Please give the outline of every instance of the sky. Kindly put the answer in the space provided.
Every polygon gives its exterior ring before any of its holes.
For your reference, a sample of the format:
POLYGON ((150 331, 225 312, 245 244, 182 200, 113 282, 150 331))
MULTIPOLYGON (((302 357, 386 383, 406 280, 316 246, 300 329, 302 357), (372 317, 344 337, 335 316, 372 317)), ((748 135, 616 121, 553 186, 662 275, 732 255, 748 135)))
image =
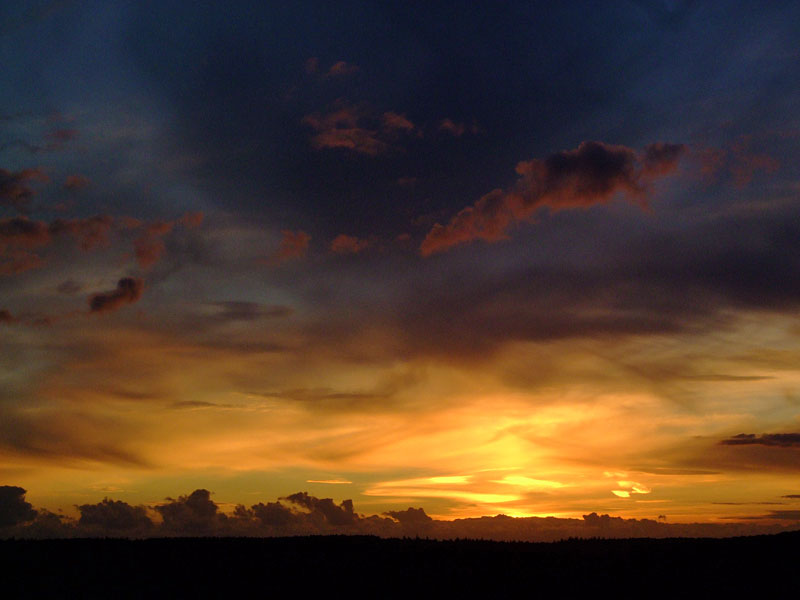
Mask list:
POLYGON ((164 500, 208 489, 222 512, 304 492, 377 515, 419 507, 438 520, 488 516, 579 518, 589 513, 677 523, 800 523, 800 49, 800 5, 793 2, 428 2, 380 3, 37 0, 0 5, 0 483, 25 490, 32 506, 73 515, 105 498, 155 510, 164 500))

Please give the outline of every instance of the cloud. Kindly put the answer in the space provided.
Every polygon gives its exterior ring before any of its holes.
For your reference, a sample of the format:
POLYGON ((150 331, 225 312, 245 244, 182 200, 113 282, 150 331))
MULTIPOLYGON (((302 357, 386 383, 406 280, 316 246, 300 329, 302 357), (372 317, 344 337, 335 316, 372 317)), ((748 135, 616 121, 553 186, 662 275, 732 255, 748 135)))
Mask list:
POLYGON ((16 320, 9 311, 5 309, 0 309, 0 325, 7 324, 11 324, 16 322, 16 320))
POLYGON ((58 219, 52 222, 49 226, 49 231, 54 235, 69 233, 75 238, 79 245, 84 250, 89 250, 107 243, 109 234, 113 224, 113 218, 107 215, 98 215, 96 216, 80 219, 70 219, 68 220, 58 219))
POLYGON ((345 234, 341 234, 333 239, 330 245, 330 249, 333 253, 340 254, 356 254, 364 250, 370 245, 370 241, 365 239, 360 239, 354 236, 350 236, 345 234))
POLYGON ((86 504, 77 506, 80 516, 78 523, 79 527, 86 533, 93 533, 106 536, 110 533, 117 535, 144 535, 153 527, 153 523, 147 515, 144 506, 133 506, 121 501, 116 501, 106 498, 96 504, 86 504))
POLYGON ((312 57, 307 59, 304 65, 305 71, 310 74, 317 73, 319 66, 319 59, 316 57, 312 57))
POLYGON ((259 303, 240 301, 222 301, 208 304, 215 311, 209 318, 215 321, 223 322, 244 321, 253 321, 262 319, 283 318, 289 317, 293 312, 292 308, 281 305, 264 305, 259 303))
POLYGON ((61 294, 67 295, 71 295, 75 294, 79 292, 83 289, 83 285, 71 279, 66 280, 57 286, 56 290, 61 294))
POLYGON ((34 181, 41 182, 46 182, 50 180, 41 168, 29 168, 14 172, 0 168, 0 206, 4 205, 13 207, 21 212, 27 209, 30 199, 35 195, 35 191, 29 184, 34 181))
POLYGON ((14 486, 0 486, 0 528, 11 527, 23 523, 31 521, 36 517, 37 513, 33 508, 31 504, 25 501, 26 490, 20 487, 14 486))
POLYGON ((78 131, 74 129, 63 128, 49 132, 45 137, 58 145, 74 140, 78 137, 78 131))
POLYGON ((91 180, 87 177, 80 174, 73 174, 66 177, 63 184, 63 188, 69 191, 75 192, 90 186, 91 180))
POLYGON ((584 142, 575 150, 559 152, 546 158, 520 162, 516 168, 519 178, 513 189, 505 191, 497 188, 484 196, 473 205, 462 210, 445 225, 435 224, 420 246, 420 255, 426 256, 445 251, 457 245, 480 239, 489 242, 496 242, 507 238, 507 231, 512 224, 529 219, 537 210, 546 207, 553 211, 588 207, 610 201, 618 192, 643 205, 653 180, 676 170, 678 160, 685 150, 682 145, 660 143, 649 145, 640 154, 627 147, 610 145, 600 142, 584 142))
MULTIPOLYGON (((327 73, 327 77, 339 77, 353 75, 360 69, 355 65, 342 61, 338 61, 330 67, 327 73)), ((310 73, 316 70, 316 64, 313 69, 310 73)), ((309 64, 307 61, 306 66, 308 71, 309 64)))
POLYGON ((127 304, 134 303, 140 299, 144 288, 144 284, 143 280, 137 278, 127 277, 119 280, 115 289, 105 292, 97 293, 90 296, 89 300, 90 312, 95 313, 101 313, 115 310, 127 304))
POLYGON ((419 525, 431 523, 433 519, 425 513, 424 508, 417 508, 409 507, 408 509, 401 511, 388 511, 384 513, 398 521, 402 525, 419 525))
POLYGON ((166 246, 162 237, 172 231, 174 226, 174 222, 167 222, 159 221, 147 225, 139 236, 134 241, 134 253, 138 263, 144 269, 148 268, 155 264, 166 253, 166 246))
POLYGON ((191 229, 200 227, 204 220, 204 213, 200 211, 195 211, 193 212, 188 212, 183 215, 179 218, 178 223, 186 227, 191 229))
POLYGON ((314 113, 303 118, 302 123, 312 128, 317 132, 311 139, 312 147, 318 150, 342 148, 369 155, 376 155, 387 149, 387 144, 378 138, 378 130, 365 128, 360 122, 363 118, 362 111, 352 106, 340 103, 337 108, 325 115, 314 113))
POLYGON ((742 433, 721 441, 720 444, 732 446, 753 445, 758 445, 776 447, 800 447, 800 433, 787 433, 765 434, 759 435, 742 433))
POLYGON ((472 134, 480 133, 480 129, 474 121, 472 125, 468 125, 459 122, 455 122, 449 118, 446 118, 439 122, 438 128, 439 130, 447 133, 455 137, 460 137, 467 133, 474 133, 472 134))
POLYGON ((294 231, 290 230, 281 230, 282 238, 278 250, 272 255, 272 262, 275 264, 302 257, 306 254, 311 238, 309 234, 301 230, 294 231))
POLYGON ((360 517, 354 512, 352 500, 344 500, 338 505, 334 504, 333 500, 329 498, 321 499, 311 496, 306 492, 299 492, 286 497, 285 500, 309 510, 312 515, 322 517, 326 523, 334 526, 353 525, 360 517))
POLYGON ((393 130, 399 130, 401 131, 412 132, 416 130, 416 126, 404 115, 389 111, 384 113, 382 117, 382 124, 383 128, 390 131, 393 130))
POLYGON ((50 242, 51 238, 51 231, 47 224, 40 221, 31 220, 25 217, 11 217, 13 218, 0 219, 0 253, 5 248, 10 246, 14 247, 31 248, 44 245, 50 242))
POLYGON ((724 148, 700 147, 693 149, 693 154, 700 163, 700 170, 703 177, 710 181, 714 181, 723 176, 730 178, 737 187, 746 187, 758 173, 771 174, 777 172, 780 167, 780 162, 766 152, 753 150, 753 136, 741 136, 728 146, 724 148))
POLYGON ((226 518, 224 514, 218 512, 218 506, 210 498, 210 492, 205 489, 197 489, 187 496, 181 496, 177 499, 168 499, 167 503, 155 507, 156 511, 161 514, 163 521, 161 528, 163 532, 173 535, 215 535, 224 525, 226 518))
POLYGON ((254 516, 262 525, 274 528, 281 528, 285 527, 291 523, 295 517, 294 513, 287 507, 283 506, 280 502, 268 502, 267 504, 261 503, 252 506, 252 512, 254 516))
POLYGON ((582 519, 547 517, 512 518, 504 515, 443 521, 432 518, 420 507, 385 512, 383 517, 377 515, 363 516, 356 513, 349 499, 337 504, 330 498, 319 499, 302 491, 287 497, 289 506, 279 502, 256 503, 249 508, 238 504, 230 515, 223 514, 207 489, 199 489, 177 499, 168 498, 166 502, 155 507, 163 522, 156 524, 148 516, 145 508, 106 498, 98 503, 78 506, 81 516, 77 523, 44 510, 37 512, 25 501, 23 488, 5 486, 0 489, 0 507, 11 506, 10 510, 0 510, 1 523, 7 523, 4 535, 25 538, 73 537, 86 535, 115 537, 316 535, 323 534, 362 534, 396 538, 419 534, 434 539, 479 539, 505 541, 555 541, 569 538, 700 537, 720 537, 772 533, 795 529, 800 511, 778 510, 762 515, 740 518, 749 522, 725 523, 666 523, 666 515, 660 515, 658 521, 651 519, 627 519, 594 512, 584 515, 582 519))

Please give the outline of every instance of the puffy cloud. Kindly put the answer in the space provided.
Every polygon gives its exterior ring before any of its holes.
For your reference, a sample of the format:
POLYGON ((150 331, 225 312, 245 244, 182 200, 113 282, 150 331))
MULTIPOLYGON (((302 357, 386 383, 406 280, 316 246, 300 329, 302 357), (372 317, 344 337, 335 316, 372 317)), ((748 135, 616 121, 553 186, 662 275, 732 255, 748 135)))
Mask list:
POLYGON ((0 514, 5 520, 5 535, 27 538, 73 537, 86 535, 123 537, 168 536, 247 536, 337 534, 363 534, 390 537, 421 535, 436 539, 479 539, 505 541, 554 541, 568 538, 697 537, 720 537, 772 533, 795 529, 800 518, 797 510, 774 510, 767 514, 741 518, 743 522, 715 523, 667 523, 665 514, 657 519, 629 519, 593 512, 580 519, 547 517, 512 518, 504 515, 443 521, 431 518, 420 508, 384 512, 390 519, 374 515, 366 517, 356 514, 349 499, 337 504, 330 498, 320 499, 301 491, 286 498, 292 505, 285 505, 280 502, 257 503, 249 508, 238 504, 230 516, 222 513, 207 489, 198 489, 186 496, 170 499, 154 508, 163 518, 161 524, 154 524, 147 515, 145 508, 106 498, 102 502, 78 506, 81 516, 77 523, 44 510, 38 513, 25 501, 23 488, 6 486, 0 489, 0 514), (5 509, 7 500, 12 509, 5 509))
POLYGON ((341 234, 332 240, 330 247, 331 251, 338 254, 356 254, 367 248, 370 244, 369 240, 363 239, 359 239, 358 237, 341 234))
POLYGON ((218 512, 218 506, 210 498, 210 492, 205 489, 197 489, 187 496, 181 496, 177 499, 168 499, 167 503, 155 507, 156 511, 160 513, 163 519, 162 530, 166 533, 177 535, 211 535, 218 532, 223 525, 226 519, 225 515, 218 512))
POLYGON ((754 434, 742 433, 721 441, 720 444, 734 446, 753 445, 757 445, 777 447, 800 447, 800 433, 787 433, 765 434, 758 435, 754 434))
POLYGON ((31 198, 35 195, 35 191, 29 184, 34 181, 43 182, 49 181, 47 176, 40 168, 29 168, 14 172, 0 168, 0 205, 7 205, 21 211, 26 209, 31 198))
POLYGON ((137 278, 127 277, 119 280, 115 289, 110 291, 93 294, 89 299, 90 312, 95 313, 101 313, 115 310, 127 304, 133 303, 139 300, 142 294, 144 288, 144 284, 143 280, 137 278))
POLYGON ((527 220, 540 208, 546 207, 553 211, 588 207, 609 201, 615 194, 620 193, 635 201, 643 203, 654 179, 674 172, 685 146, 665 143, 652 144, 639 153, 630 148, 597 142, 584 142, 575 150, 558 152, 546 158, 520 162, 516 168, 519 178, 513 189, 507 191, 496 189, 455 215, 447 225, 435 224, 420 246, 420 253, 425 256, 444 251, 456 245, 480 239, 491 243, 506 238, 509 227, 516 222, 527 220))
POLYGON ((309 234, 301 230, 294 231, 288 230, 282 230, 282 238, 277 251, 272 255, 272 263, 281 263, 290 260, 302 257, 306 254, 311 238, 309 234))
POLYGON ((10 527, 22 523, 31 521, 36 517, 37 513, 33 508, 31 504, 25 501, 26 490, 20 487, 14 486, 0 486, 0 528, 10 527))
POLYGON ((334 504, 333 500, 329 498, 321 499, 311 496, 306 492, 300 492, 286 497, 285 499, 297 505, 309 510, 312 515, 317 515, 322 517, 326 523, 334 526, 353 525, 359 519, 358 515, 354 513, 352 500, 344 500, 338 505, 334 504))
POLYGON ((289 508, 284 506, 279 502, 268 502, 267 504, 259 503, 252 506, 252 512, 255 518, 264 526, 275 528, 284 528, 290 524, 295 518, 294 514, 289 508))
POLYGON ((417 508, 409 507, 408 509, 401 511, 389 511, 383 514, 390 516, 403 525, 417 525, 431 523, 433 519, 425 513, 424 508, 417 508))
POLYGON ((116 501, 105 498, 99 503, 76 506, 81 515, 78 523, 79 527, 89 533, 95 532, 99 535, 107 535, 111 533, 119 535, 143 534, 149 531, 153 525, 143 506, 132 506, 122 501, 116 501))

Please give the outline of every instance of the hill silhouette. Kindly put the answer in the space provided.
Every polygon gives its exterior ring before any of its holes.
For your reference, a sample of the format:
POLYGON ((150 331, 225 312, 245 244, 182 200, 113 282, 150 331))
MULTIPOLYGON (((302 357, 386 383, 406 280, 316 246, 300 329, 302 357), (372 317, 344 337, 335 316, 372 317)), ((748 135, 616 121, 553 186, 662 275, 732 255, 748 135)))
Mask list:
POLYGON ((266 597, 284 594, 303 597, 407 597, 411 595, 499 597, 523 593, 533 598, 553 594, 587 598, 603 592, 623 596, 704 596, 787 594, 795 591, 796 558, 800 549, 800 532, 771 535, 720 539, 677 538, 673 539, 571 540, 550 543, 498 542, 468 540, 386 539, 370 536, 319 536, 280 538, 224 538, 8 540, 0 542, 0 559, 4 568, 4 598, 58 598, 266 597))

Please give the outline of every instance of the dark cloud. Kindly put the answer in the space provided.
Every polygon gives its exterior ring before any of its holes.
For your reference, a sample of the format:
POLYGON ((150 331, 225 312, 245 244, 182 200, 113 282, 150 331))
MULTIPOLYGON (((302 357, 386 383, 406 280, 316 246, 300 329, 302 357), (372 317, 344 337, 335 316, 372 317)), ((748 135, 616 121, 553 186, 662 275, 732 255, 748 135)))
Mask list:
POLYGON ((782 496, 783 498, 794 499, 800 499, 800 494, 788 494, 790 495, 786 495, 782 496))
POLYGON ((101 313, 115 310, 127 304, 133 303, 139 300, 142 294, 144 288, 144 284, 143 280, 130 277, 119 279, 116 289, 105 292, 93 294, 89 299, 90 312, 95 313, 101 313))
POLYGON ((0 528, 10 527, 22 523, 31 521, 36 517, 37 513, 33 508, 31 504, 25 501, 26 490, 20 487, 14 486, 0 486, 0 528))
POLYGON ((409 507, 408 509, 401 511, 389 511, 383 514, 390 516, 403 525, 417 525, 430 523, 434 520, 426 514, 423 508, 417 508, 409 507))
POLYGON ((58 285, 56 289, 60 294, 71 295, 75 294, 79 292, 83 289, 83 285, 76 281, 70 279, 65 281, 58 285))
POLYGON ((268 502, 267 504, 259 503, 252 506, 252 512, 254 516, 262 525, 273 528, 285 528, 297 518, 295 514, 289 508, 284 506, 279 502, 268 502))
POLYGON ((177 499, 168 499, 167 503, 156 506, 155 510, 161 514, 163 521, 161 528, 165 533, 173 535, 216 535, 224 525, 226 518, 224 514, 218 512, 218 506, 210 498, 210 491, 203 489, 197 489, 187 496, 181 496, 177 499))
POLYGON ((333 526, 353 525, 359 519, 358 515, 354 513, 352 500, 344 500, 338 505, 334 504, 333 500, 329 498, 321 499, 311 496, 306 492, 301 492, 288 496, 285 499, 297 505, 309 510, 312 516, 319 516, 327 523, 333 526))
POLYGON ((208 304, 216 311, 209 318, 215 321, 225 322, 240 321, 253 321, 261 319, 282 318, 289 317, 293 312, 292 308, 281 305, 265 305, 253 302, 237 301, 223 301, 208 304))
POLYGON ((14 172, 0 168, 0 206, 5 205, 10 206, 20 211, 26 210, 31 198, 35 195, 35 191, 29 184, 34 181, 43 182, 49 181, 47 175, 40 168, 29 168, 14 172))
POLYGON ((50 242, 51 236, 51 231, 47 224, 40 221, 31 220, 25 217, 11 217, 13 218, 0 219, 0 252, 6 247, 12 246, 17 247, 25 247, 30 248, 44 245, 50 242))
POLYGON ((495 190, 484 196, 473 205, 462 210, 446 225, 435 224, 420 246, 420 254, 426 256, 447 250, 454 246, 480 239, 489 242, 494 242, 507 238, 507 231, 512 224, 529 219, 539 208, 546 207, 553 211, 586 207, 606 202, 619 192, 635 202, 644 203, 652 181, 675 170, 678 160, 686 148, 681 145, 660 143, 651 145, 640 153, 623 146, 616 146, 598 142, 584 142, 575 150, 558 152, 546 158, 520 162, 515 169, 520 177, 511 191, 495 190))
POLYGON ((153 527, 153 523, 147 515, 144 506, 132 506, 122 501, 116 501, 106 498, 98 504, 86 504, 77 506, 80 516, 78 523, 79 527, 87 533, 94 533, 107 536, 109 533, 117 535, 144 535, 153 527))
POLYGON ((723 537, 771 533, 796 529, 800 511, 776 510, 767 514, 740 518, 745 522, 713 523, 667 523, 667 515, 659 515, 658 519, 629 519, 593 512, 580 519, 556 518, 514 518, 503 515, 442 521, 431 518, 420 507, 387 512, 388 517, 357 515, 349 499, 337 504, 330 498, 320 499, 301 491, 288 497, 289 505, 278 502, 258 503, 251 506, 237 505, 230 515, 222 514, 207 489, 198 489, 186 496, 170 499, 154 508, 162 517, 162 522, 157 524, 150 519, 145 508, 106 498, 102 502, 78 506, 81 518, 76 522, 43 510, 37 513, 22 498, 24 489, 7 487, 13 510, 0 513, 7 516, 5 535, 27 538, 73 537, 86 535, 115 537, 270 536, 334 534, 360 534, 394 537, 420 535, 434 539, 479 539, 505 541, 555 541, 569 538, 702 537, 723 537))
POLYGON ((787 433, 765 434, 759 435, 742 433, 721 441, 720 444, 733 446, 754 445, 759 445, 777 447, 800 447, 800 433, 787 433))
POLYGON ((16 320, 10 312, 6 309, 0 309, 0 325, 5 324, 11 324, 16 322, 16 320))

